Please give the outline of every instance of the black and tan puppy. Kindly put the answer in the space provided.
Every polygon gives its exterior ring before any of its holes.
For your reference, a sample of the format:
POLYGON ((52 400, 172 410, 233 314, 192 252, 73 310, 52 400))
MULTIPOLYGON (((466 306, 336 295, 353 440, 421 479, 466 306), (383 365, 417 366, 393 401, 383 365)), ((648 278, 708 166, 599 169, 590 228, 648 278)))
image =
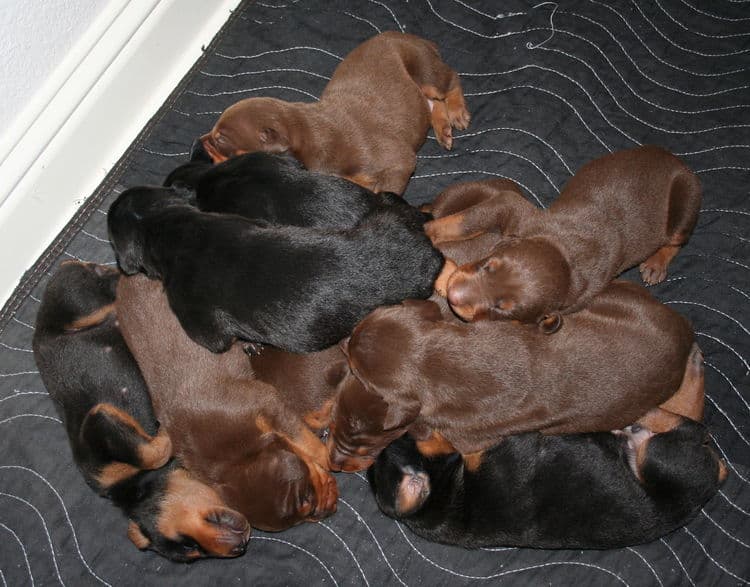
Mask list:
MULTIPOLYGON (((264 220, 274 224, 343 230, 355 227, 364 217, 380 207, 392 205, 403 207, 404 203, 398 199, 394 205, 394 198, 374 193, 345 179, 305 170, 294 158, 260 152, 237 156, 215 166, 204 154, 199 143, 193 151, 192 160, 172 171, 164 182, 165 186, 182 186, 194 190, 197 206, 204 211, 236 214, 251 219, 264 220)), ((417 219, 421 216, 415 212, 410 214, 417 219)))
POLYGON ((356 323, 375 307, 409 298, 428 298, 443 263, 442 255, 433 247, 422 230, 424 215, 393 195, 383 194, 392 204, 371 212, 353 229, 343 231, 269 225, 228 214, 201 213, 172 189, 141 187, 124 191, 111 207, 108 216, 109 234, 121 269, 129 276, 140 271, 163 282, 171 307, 189 337, 213 352, 225 351, 236 339, 269 344, 294 352, 310 352, 325 349, 347 336, 356 323))
POLYGON ((318 103, 293 103, 266 97, 244 99, 226 109, 210 132, 202 137, 204 146, 215 162, 244 153, 259 151, 290 153, 309 169, 342 176, 374 191, 403 193, 416 164, 416 153, 423 144, 431 124, 439 144, 450 150, 452 144, 452 128, 465 129, 470 120, 458 76, 441 59, 436 44, 410 34, 388 31, 371 38, 354 49, 337 67, 318 103))
POLYGON ((425 431, 431 431, 467 457, 491 447, 500 437, 532 431, 561 434, 621 429, 669 399, 680 387, 694 337, 689 321, 651 296, 644 287, 625 281, 614 281, 582 311, 570 315, 564 336, 547 336, 534 325, 484 321, 467 323, 447 318, 439 305, 431 301, 408 300, 399 305, 377 308, 357 325, 346 346, 352 377, 347 377, 334 405, 328 442, 332 466, 348 471, 366 468, 389 442, 408 430, 426 441, 425 431))
MULTIPOLYGON (((650 542, 688 523, 715 492, 727 476, 727 468, 710 447, 707 428, 694 420, 657 408, 621 431, 558 436, 530 433, 507 437, 483 454, 479 464, 466 461, 458 454, 423 455, 416 440, 407 435, 396 440, 381 453, 367 474, 382 512, 405 523, 413 532, 429 540, 468 547, 507 546, 546 548, 614 548, 650 542)), ((701 356, 696 346, 686 372, 687 388, 680 390, 704 398, 701 356)))
POLYGON ((144 380, 117 327, 114 308, 115 288, 120 273, 114 269, 90 264, 64 263, 46 288, 37 319, 33 347, 40 374, 65 424, 74 458, 87 483, 98 493, 111 499, 131 519, 127 535, 140 548, 148 548, 174 560, 187 561, 206 556, 235 556, 244 553, 251 529, 243 515, 228 508, 213 489, 195 479, 171 457, 172 446, 169 438, 157 424, 144 380))
POLYGON ((453 310, 466 321, 505 319, 539 323, 546 332, 554 332, 561 324, 560 316, 581 309, 618 274, 640 262, 641 277, 650 285, 665 279, 668 264, 689 237, 697 220, 701 199, 701 188, 697 176, 672 154, 657 146, 644 146, 614 153, 590 162, 579 170, 547 210, 538 209, 525 199, 511 182, 475 182, 453 186, 440 195, 431 208, 435 219, 424 228, 435 243, 469 237, 488 230, 497 230, 506 237, 486 257, 461 266, 451 275, 447 283, 447 296, 453 310))

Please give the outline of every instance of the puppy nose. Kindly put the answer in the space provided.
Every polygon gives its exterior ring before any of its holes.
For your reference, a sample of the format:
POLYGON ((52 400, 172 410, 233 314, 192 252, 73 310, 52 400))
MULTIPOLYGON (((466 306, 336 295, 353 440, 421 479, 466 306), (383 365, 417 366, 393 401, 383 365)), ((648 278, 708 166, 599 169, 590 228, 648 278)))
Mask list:
POLYGON ((230 553, 237 556, 242 555, 246 552, 247 548, 247 542, 239 544, 232 549, 230 553))

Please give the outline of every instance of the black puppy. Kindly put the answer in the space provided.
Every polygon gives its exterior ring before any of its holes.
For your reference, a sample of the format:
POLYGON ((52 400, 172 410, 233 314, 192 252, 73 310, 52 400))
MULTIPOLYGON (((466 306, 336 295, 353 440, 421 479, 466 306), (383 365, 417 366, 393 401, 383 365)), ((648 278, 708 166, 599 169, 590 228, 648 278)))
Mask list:
POLYGON ((98 493, 111 499, 130 520, 128 535, 137 547, 151 549, 173 560, 187 561, 204 556, 235 556, 244 553, 251 529, 242 515, 228 508, 214 490, 196 480, 170 456, 172 447, 168 436, 158 427, 144 380, 117 327, 114 309, 115 289, 120 274, 116 269, 70 261, 62 265, 47 286, 38 315, 33 342, 34 355, 44 382, 65 425, 74 459, 88 484, 98 493))
POLYGON ((121 268, 128 276, 140 271, 163 282, 172 309, 190 338, 213 352, 224 352, 237 338, 256 343, 267 343, 292 352, 311 352, 325 349, 349 335, 354 325, 372 309, 408 298, 427 298, 444 260, 423 232, 424 215, 395 196, 383 193, 390 205, 376 209, 350 230, 328 230, 289 226, 273 226, 234 215, 201 212, 170 188, 141 187, 125 190, 111 206, 108 216, 109 235, 121 268))
MULTIPOLYGON (((238 214, 246 218, 264 220, 274 224, 340 229, 351 229, 374 210, 397 201, 399 207, 404 207, 403 201, 380 195, 342 178, 308 171, 293 157, 258 152, 237 156, 215 165, 203 149, 202 143, 198 140, 193 147, 191 161, 173 170, 164 182, 165 186, 185 187, 194 190, 197 205, 202 211, 238 214)), ((423 218, 415 213, 411 214, 416 218, 423 218)))
POLYGON ((655 435, 648 420, 617 433, 546 436, 536 433, 508 437, 486 452, 478 465, 464 462, 458 453, 425 458, 410 435, 402 436, 381 453, 367 474, 382 512, 405 523, 414 533, 433 541, 473 548, 487 546, 512 546, 546 548, 615 548, 652 541, 689 522, 725 479, 727 469, 708 446, 708 432, 702 424, 674 415, 673 429, 655 435))

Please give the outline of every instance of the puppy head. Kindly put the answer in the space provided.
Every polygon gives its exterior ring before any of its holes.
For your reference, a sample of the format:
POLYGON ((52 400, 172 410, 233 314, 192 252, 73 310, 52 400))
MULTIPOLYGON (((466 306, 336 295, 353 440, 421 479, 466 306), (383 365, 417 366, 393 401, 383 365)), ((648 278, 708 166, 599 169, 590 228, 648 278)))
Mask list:
POLYGON ((128 537, 140 549, 150 549, 174 561, 189 562, 206 557, 234 557, 244 553, 250 536, 251 528, 244 516, 238 512, 228 508, 217 492, 207 485, 194 478, 184 469, 172 462, 161 469, 142 472, 130 481, 126 490, 116 491, 112 498, 121 503, 125 500, 130 502, 125 508, 130 518, 128 537))
POLYGON ((625 452, 629 465, 648 493, 657 498, 676 501, 683 500, 703 504, 727 477, 727 467, 710 446, 710 437, 705 425, 657 408, 649 412, 635 424, 617 432, 626 439, 625 452))
POLYGON ((110 207, 107 217, 109 239, 114 249, 118 264, 125 274, 132 275, 144 268, 145 259, 144 252, 145 239, 143 222, 150 216, 171 206, 188 206, 185 198, 176 191, 168 188, 150 187, 136 187, 124 191, 110 207))
POLYGON ((237 102, 225 110, 210 132, 200 137, 203 147, 215 164, 237 155, 259 151, 274 153, 283 153, 291 147, 286 126, 283 120, 284 101, 271 98, 261 97, 259 98, 250 98, 237 102))
POLYGON ((543 331, 550 333, 555 331, 561 326, 561 319, 558 311, 567 295, 570 283, 570 269, 565 259, 557 248, 541 239, 507 239, 494 248, 489 256, 479 261, 461 266, 450 277, 447 288, 447 298, 454 312, 465 321, 492 320, 516 320, 529 323, 538 323, 543 331))
POLYGON ((425 459, 418 451, 414 439, 407 434, 397 439, 381 452, 367 473, 369 481, 379 507, 389 517, 398 519, 418 512, 428 499, 431 490, 430 477, 425 465, 425 459))
POLYGON ((225 469, 221 475, 221 490, 227 501, 244 514, 253 527, 266 531, 280 531, 300 523, 318 521, 335 512, 338 495, 337 485, 333 476, 310 458, 297 453, 281 435, 272 432, 266 434, 262 449, 234 463, 225 469))
POLYGON ((383 448, 403 434, 419 413, 419 405, 396 406, 387 404, 380 395, 365 389, 364 385, 354 376, 350 375, 344 382, 333 408, 327 444, 330 469, 337 471, 353 472, 366 469, 370 466, 383 448))

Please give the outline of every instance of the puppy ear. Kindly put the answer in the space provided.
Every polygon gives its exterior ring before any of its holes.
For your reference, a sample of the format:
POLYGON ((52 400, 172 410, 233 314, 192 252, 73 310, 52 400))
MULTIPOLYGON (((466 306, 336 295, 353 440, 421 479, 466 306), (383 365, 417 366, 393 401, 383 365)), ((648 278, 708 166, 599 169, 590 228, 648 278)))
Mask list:
POLYGON ((538 325, 541 332, 545 334, 551 334, 557 332, 561 328, 563 321, 562 316, 558 313, 554 313, 546 315, 539 321, 538 325))
POLYGON ((288 140, 279 129, 267 126, 261 129, 258 134, 259 140, 263 146, 264 150, 271 152, 281 153, 287 150, 289 146, 288 140))
POLYGON ((132 519, 129 523, 127 534, 128 537, 138 549, 142 550, 148 548, 151 542, 143 533, 140 528, 132 519))
POLYGON ((413 422, 417 417, 421 409, 421 405, 417 401, 405 403, 404 405, 387 404, 387 412, 383 421, 383 431, 394 431, 395 429, 404 428, 413 422))

